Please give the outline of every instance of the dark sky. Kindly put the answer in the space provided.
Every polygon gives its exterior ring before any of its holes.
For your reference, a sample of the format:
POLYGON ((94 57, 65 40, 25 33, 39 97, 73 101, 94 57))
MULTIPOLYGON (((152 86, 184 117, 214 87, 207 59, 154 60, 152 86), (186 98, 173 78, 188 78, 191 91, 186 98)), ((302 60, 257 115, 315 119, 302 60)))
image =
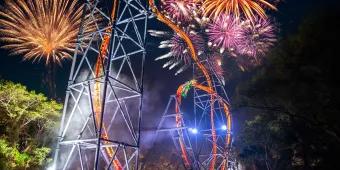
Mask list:
MULTIPOLYGON (((45 71, 44 63, 33 63, 30 61, 22 61, 21 56, 8 56, 7 50, 0 49, 1 64, 0 67, 0 78, 24 84, 30 89, 40 92, 45 92, 42 83, 43 74, 45 71)), ((163 63, 161 62, 153 62, 154 58, 164 53, 157 49, 158 41, 159 40, 152 37, 148 37, 147 45, 148 49, 146 65, 146 72, 145 76, 146 82, 150 87, 154 87, 158 86, 162 91, 164 90, 163 94, 171 94, 176 90, 176 86, 187 79, 190 75, 190 71, 187 72, 178 76, 174 76, 174 71, 170 71, 161 68, 163 63)), ((279 11, 272 14, 280 27, 280 36, 284 36, 295 31, 299 23, 304 16, 308 15, 314 11, 327 3, 331 3, 334 1, 314 0, 286 0, 278 5, 279 11)), ((65 61, 62 67, 58 69, 57 80, 58 96, 63 97, 65 93, 66 84, 70 68, 71 61, 65 61)), ((149 28, 154 29, 163 28, 159 22, 153 20, 149 22, 149 28)), ((1 0, 1 4, 3 4, 3 0, 1 0)))
MULTIPOLYGON (((145 65, 145 81, 146 91, 148 92, 152 91, 152 95, 157 100, 155 104, 158 108, 151 109, 158 113, 163 110, 170 94, 174 94, 178 85, 190 79, 192 75, 191 74, 190 69, 185 73, 178 76, 174 76, 175 71, 169 71, 166 69, 162 69, 163 62, 155 62, 154 58, 165 53, 157 48, 159 40, 152 37, 147 37, 147 59, 145 65)), ((43 75, 46 71, 44 63, 33 63, 30 61, 22 61, 21 56, 9 56, 7 51, 3 49, 0 49, 0 56, 1 60, 0 69, 0 78, 24 84, 30 89, 40 92, 46 92, 45 86, 42 82, 43 75)), ((323 6, 333 6, 330 4, 339 4, 334 0, 286 0, 278 6, 279 11, 275 12, 271 15, 279 25, 280 31, 279 36, 283 37, 295 32, 299 24, 303 18, 316 12, 323 6)), ((71 61, 65 61, 62 68, 61 66, 58 70, 57 77, 57 94, 61 100, 64 98, 71 61)), ((165 27, 154 19, 149 22, 149 29, 162 29, 165 27)), ((227 92, 232 93, 235 82, 232 81, 227 84, 227 92)), ((242 77, 234 80, 235 81, 241 81, 242 77)), ((0 4, 4 4, 2 0, 0 4)))

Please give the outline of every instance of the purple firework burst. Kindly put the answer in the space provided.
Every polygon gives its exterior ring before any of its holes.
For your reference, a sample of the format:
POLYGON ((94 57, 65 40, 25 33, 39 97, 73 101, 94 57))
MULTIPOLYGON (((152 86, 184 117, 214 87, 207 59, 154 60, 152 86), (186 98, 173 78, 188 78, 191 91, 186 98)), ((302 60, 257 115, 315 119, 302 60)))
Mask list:
POLYGON ((226 50, 230 51, 234 51, 239 44, 243 41, 243 31, 241 22, 237 19, 227 15, 221 15, 221 16, 208 25, 208 29, 206 31, 209 37, 209 41, 208 45, 211 45, 220 49, 220 53, 222 53, 226 50))
MULTIPOLYGON (((191 62, 191 56, 190 51, 186 43, 179 35, 175 33, 173 37, 170 39, 170 43, 171 50, 170 50, 173 56, 178 60, 184 61, 185 64, 190 64, 191 62)), ((196 32, 192 31, 188 31, 187 33, 192 41, 196 51, 199 54, 201 54, 203 49, 205 48, 205 43, 203 38, 196 32)))
POLYGON ((268 19, 255 19, 253 25, 250 21, 246 21, 243 25, 244 32, 243 33, 244 41, 238 45, 237 52, 240 54, 245 55, 256 58, 259 57, 264 56, 267 51, 273 46, 276 41, 275 28, 268 19))
MULTIPOLYGON (((183 39, 177 34, 176 33, 172 34, 171 34, 167 32, 154 30, 149 30, 150 35, 157 37, 160 37, 168 39, 160 42, 159 48, 169 48, 170 50, 169 52, 163 55, 156 58, 155 61, 165 59, 169 60, 163 65, 163 68, 168 67, 172 69, 177 66, 181 65, 181 66, 176 73, 177 74, 181 73, 182 72, 191 65, 191 54, 189 49, 187 45, 183 39)), ((204 40, 199 33, 192 31, 186 30, 188 31, 185 31, 189 37, 192 41, 197 54, 200 55, 204 53, 202 52, 206 49, 205 44, 206 44, 204 40)))
POLYGON ((192 20, 193 11, 197 9, 197 2, 196 4, 194 0, 161 0, 161 8, 162 10, 166 15, 167 16, 175 21, 175 22, 180 23, 187 22, 191 20, 192 20))

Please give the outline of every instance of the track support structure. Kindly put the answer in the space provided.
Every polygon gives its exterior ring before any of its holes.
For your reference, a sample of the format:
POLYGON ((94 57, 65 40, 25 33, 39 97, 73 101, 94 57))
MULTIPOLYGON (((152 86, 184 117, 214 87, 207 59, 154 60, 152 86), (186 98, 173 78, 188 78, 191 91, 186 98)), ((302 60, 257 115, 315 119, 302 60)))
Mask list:
MULTIPOLYGON (((225 114, 224 109, 218 99, 223 100, 224 102, 229 104, 229 99, 224 87, 224 83, 213 69, 213 65, 207 60, 202 60, 201 62, 209 71, 211 77, 214 90, 217 94, 209 94, 202 90, 194 87, 192 95, 188 95, 186 100, 194 102, 190 107, 184 107, 190 105, 190 104, 183 102, 182 106, 180 109, 180 117, 176 114, 175 107, 178 102, 175 95, 170 96, 168 103, 159 123, 156 134, 165 133, 169 134, 177 151, 179 156, 184 158, 184 152, 190 164, 189 167, 184 159, 183 163, 186 169, 209 169, 209 166, 213 157, 212 150, 212 136, 211 134, 210 107, 213 106, 215 118, 214 122, 216 127, 217 147, 216 160, 215 169, 226 170, 236 169, 236 164, 231 152, 231 144, 226 148, 226 136, 232 134, 232 131, 227 128, 229 122, 225 114), (211 95, 220 96, 215 101, 211 101, 211 95), (176 126, 180 123, 180 127, 176 126), (176 115, 177 115, 177 122, 176 119, 176 115)), ((193 64, 193 79, 197 81, 198 84, 207 85, 204 77, 197 68, 196 64, 193 64)))
POLYGON ((143 74, 146 51, 145 43, 148 15, 149 14, 144 1, 136 0, 86 0, 84 5, 82 25, 79 32, 76 50, 73 58, 59 131, 57 144, 52 169, 79 169, 83 170, 94 169, 116 169, 138 169, 140 138, 140 131, 142 115, 143 85, 143 74), (90 33, 83 33, 84 27, 95 26, 96 30, 90 33))

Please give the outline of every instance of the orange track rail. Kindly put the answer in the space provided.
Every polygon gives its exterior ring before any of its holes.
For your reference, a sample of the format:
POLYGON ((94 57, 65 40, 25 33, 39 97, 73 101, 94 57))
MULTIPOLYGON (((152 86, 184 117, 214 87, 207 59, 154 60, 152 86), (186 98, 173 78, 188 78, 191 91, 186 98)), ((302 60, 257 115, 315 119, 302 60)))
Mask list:
MULTIPOLYGON (((187 34, 178 26, 162 14, 155 5, 154 0, 149 0, 149 5, 153 13, 156 15, 157 19, 164 23, 172 29, 185 41, 188 46, 193 60, 197 65, 202 72, 207 82, 208 86, 205 86, 196 84, 195 87, 199 88, 205 91, 211 95, 211 101, 215 101, 215 92, 213 88, 211 79, 207 69, 205 67, 199 60, 195 49, 191 40, 187 34)), ((212 151, 213 156, 210 165, 209 169, 212 170, 215 168, 216 160, 217 148, 217 144, 216 131, 214 121, 214 111, 213 102, 211 102, 210 105, 211 106, 210 115, 211 126, 213 146, 212 151)), ((187 167, 191 166, 186 152, 184 143, 183 138, 179 140, 182 152, 182 156, 185 164, 187 167)), ((176 105, 176 112, 179 113, 179 105, 181 101, 181 95, 178 95, 178 92, 181 92, 183 89, 183 85, 178 88, 177 92, 178 105, 176 105)), ((231 122, 229 110, 226 103, 224 104, 225 110, 228 120, 228 125, 231 129, 231 122)), ((180 127, 181 125, 180 118, 181 114, 176 114, 176 120, 177 126, 180 127)), ((227 137, 227 145, 230 145, 231 140, 230 133, 227 137)))
MULTIPOLYGON (((94 93, 92 97, 94 102, 93 101, 94 112, 96 116, 96 121, 97 127, 99 127, 101 122, 103 125, 103 134, 100 134, 103 139, 109 139, 109 136, 106 129, 105 123, 100 121, 101 114, 102 110, 101 95, 101 85, 100 80, 96 80, 94 87, 94 93)), ((112 35, 112 29, 108 28, 105 35, 104 35, 102 43, 100 47, 100 52, 97 58, 97 60, 95 66, 95 77, 96 79, 100 78, 100 77, 103 72, 103 66, 104 60, 107 55, 107 51, 110 43, 111 33, 112 35)), ((113 6, 111 14, 111 18, 112 22, 109 23, 110 28, 111 27, 115 20, 116 16, 116 12, 118 4, 118 0, 114 0, 113 6)), ((113 162, 113 165, 116 170, 122 170, 122 166, 117 158, 115 158, 113 162)), ((108 155, 109 155, 110 159, 112 159, 114 155, 114 149, 110 147, 106 147, 105 150, 108 155)), ((110 143, 106 141, 103 143, 107 144, 110 143)))
MULTIPOLYGON (((188 83, 191 83, 193 87, 204 91, 216 97, 221 106, 223 106, 223 110, 227 119, 226 125, 228 134, 227 132, 226 139, 225 148, 227 151, 229 147, 230 149, 231 139, 231 133, 230 135, 231 129, 231 125, 232 121, 230 112, 228 104, 218 95, 212 91, 206 86, 199 84, 194 80, 193 80, 188 83)), ((179 109, 181 104, 182 98, 182 93, 184 89, 185 84, 180 85, 176 93, 176 101, 177 99, 176 106, 176 127, 181 127, 181 121, 180 123, 181 114, 179 109)), ((182 154, 183 159, 187 162, 188 162, 187 154, 185 149, 185 145, 183 139, 180 138, 180 143, 182 154)), ((222 165, 221 169, 223 170, 228 167, 227 166, 227 159, 225 159, 225 160, 222 165)), ((225 155, 226 157, 229 155, 225 155)), ((214 168, 212 167, 210 166, 210 168, 214 168)))
MULTIPOLYGON (((200 89, 205 91, 211 95, 211 102, 218 96, 212 95, 216 93, 215 92, 212 86, 212 82, 207 69, 200 63, 196 52, 192 42, 189 37, 184 31, 171 21, 158 11, 158 10, 154 3, 154 0, 149 0, 149 4, 152 10, 156 15, 159 20, 167 25, 175 31, 186 42, 188 46, 193 60, 198 66, 204 75, 207 82, 209 86, 205 86, 194 83, 193 86, 200 89)), ((102 42, 100 50, 95 67, 95 77, 99 78, 103 71, 103 65, 105 56, 107 56, 107 52, 112 32, 111 33, 111 29, 108 29, 104 38, 102 42)), ((100 81, 98 79, 95 84, 93 97, 94 103, 94 111, 96 115, 96 122, 99 127, 101 112, 102 108, 100 95, 101 91, 100 81)), ((217 148, 216 141, 216 131, 214 123, 214 118, 213 101, 211 104, 211 111, 210 115, 211 123, 212 134, 213 148, 212 152, 213 154, 213 158, 210 165, 211 170, 215 168, 217 148)), ((181 125, 179 110, 179 108, 181 101, 181 94, 180 92, 184 89, 182 84, 177 91, 177 98, 178 102, 176 105, 176 123, 179 128, 181 125)), ((180 144, 182 152, 182 156, 187 167, 191 166, 187 155, 184 142, 182 138, 180 138, 180 144)), ((230 132, 231 129, 231 117, 228 106, 224 101, 223 103, 224 111, 226 115, 227 119, 227 130, 230 132)), ((111 21, 110 25, 115 21, 115 17, 116 11, 118 4, 118 0, 114 0, 114 4, 111 15, 112 23, 111 21)), ((123 169, 118 159, 114 159, 113 161, 115 169, 119 170, 123 169)), ((102 136, 105 140, 109 138, 105 125, 104 124, 103 129, 104 132, 102 136)), ((107 154, 112 158, 114 152, 112 148, 106 148, 107 154)), ((229 146, 231 142, 231 137, 229 133, 226 137, 226 146, 229 146)))

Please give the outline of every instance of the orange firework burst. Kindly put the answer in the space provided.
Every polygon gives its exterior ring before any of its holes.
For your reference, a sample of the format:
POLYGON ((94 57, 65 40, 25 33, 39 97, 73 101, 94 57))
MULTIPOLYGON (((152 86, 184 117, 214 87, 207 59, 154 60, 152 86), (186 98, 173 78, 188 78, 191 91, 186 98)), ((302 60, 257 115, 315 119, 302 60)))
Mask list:
POLYGON ((275 10, 277 10, 275 6, 267 1, 268 0, 203 0, 204 15, 209 17, 216 18, 220 16, 222 14, 232 15, 236 17, 240 17, 242 15, 246 18, 252 20, 255 16, 256 18, 256 14, 262 18, 267 18, 264 8, 265 7, 275 10))
MULTIPOLYGON (((77 38, 82 16, 82 6, 78 5, 78 0, 6 0, 6 6, 1 8, 0 15, 0 24, 1 22, 0 30, 1 40, 7 44, 2 47, 10 50, 10 54, 14 55, 19 54, 23 55, 24 59, 27 60, 32 59, 33 61, 43 59, 48 63, 59 63, 64 59, 71 58, 77 43, 77 38)), ((86 26, 84 32, 85 33, 89 33, 95 29, 94 24, 90 24, 91 26, 86 26)), ((89 21, 89 16, 86 16, 86 21, 89 21)))

